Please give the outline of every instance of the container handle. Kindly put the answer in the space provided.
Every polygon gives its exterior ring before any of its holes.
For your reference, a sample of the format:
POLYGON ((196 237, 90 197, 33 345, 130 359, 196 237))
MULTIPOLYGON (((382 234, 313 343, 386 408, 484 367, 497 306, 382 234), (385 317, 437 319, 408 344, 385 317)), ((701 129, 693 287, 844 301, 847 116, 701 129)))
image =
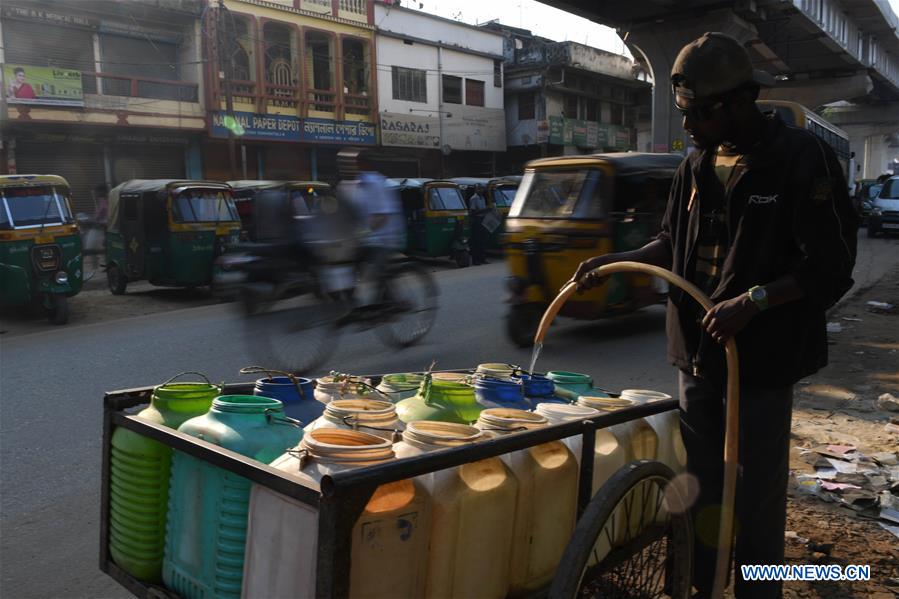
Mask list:
POLYGON ((199 375, 204 379, 206 383, 212 386, 215 386, 205 374, 195 371, 184 371, 173 376, 159 385, 158 384, 158 388, 164 386, 170 383, 176 379, 182 376, 189 374, 199 375))
POLYGON ((301 470, 305 467, 310 457, 310 454, 308 450, 304 448, 288 448, 286 451, 287 454, 298 459, 298 469, 301 470))
POLYGON ((521 432, 531 430, 527 428, 529 427, 521 426, 520 427, 510 428, 496 428, 488 427, 482 428, 479 430, 486 431, 509 432, 521 432))
POLYGON ((249 366, 240 369, 239 374, 255 374, 264 373, 268 374, 269 380, 273 380, 275 374, 283 375, 290 379, 297 389, 301 400, 307 400, 306 396, 298 377, 291 373, 279 370, 265 368, 260 366, 249 366))
POLYGON ((357 378, 352 375, 342 373, 335 371, 330 371, 330 376, 343 383, 341 387, 341 393, 345 393, 351 384, 360 387, 366 388, 381 397, 382 400, 391 401, 391 400, 387 392, 383 392, 362 380, 357 378))
POLYGON ((391 441, 394 443, 399 442, 402 438, 402 431, 396 429, 377 427, 361 424, 359 422, 357 418, 352 415, 349 415, 342 417, 342 421, 353 430, 357 430, 360 428, 384 432, 390 432, 392 435, 391 441))
POLYGON ((301 429, 303 425, 301 421, 284 415, 277 415, 281 411, 274 408, 266 408, 264 411, 267 423, 272 424, 280 424, 294 426, 301 429))

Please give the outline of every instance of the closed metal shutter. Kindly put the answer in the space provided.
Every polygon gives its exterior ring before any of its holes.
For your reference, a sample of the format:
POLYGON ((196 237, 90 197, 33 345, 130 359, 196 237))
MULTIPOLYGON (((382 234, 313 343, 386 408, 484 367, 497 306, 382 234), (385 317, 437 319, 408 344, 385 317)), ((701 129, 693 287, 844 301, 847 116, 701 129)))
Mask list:
POLYGON ((49 143, 18 141, 16 148, 16 161, 18 174, 54 174, 64 177, 70 185, 72 210, 76 213, 83 212, 92 215, 95 211, 92 191, 97 185, 105 182, 105 175, 103 163, 102 150, 100 145, 64 143, 49 143))
POLYGON ((6 62, 14 64, 61 67, 91 72, 95 70, 92 32, 72 27, 61 27, 7 18, 3 20, 3 37, 6 62))
POLYGON ((126 145, 121 145, 113 148, 111 152, 114 184, 119 184, 130 179, 177 179, 185 177, 185 147, 176 145, 168 146, 146 147, 126 145))

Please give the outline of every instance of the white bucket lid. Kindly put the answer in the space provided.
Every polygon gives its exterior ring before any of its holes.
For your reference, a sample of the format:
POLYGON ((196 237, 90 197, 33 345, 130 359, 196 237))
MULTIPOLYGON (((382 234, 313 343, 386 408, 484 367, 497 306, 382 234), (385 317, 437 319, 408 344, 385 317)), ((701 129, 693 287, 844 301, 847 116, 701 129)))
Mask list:
POLYGON ((403 441, 415 445, 433 449, 444 447, 455 447, 483 440, 486 436, 482 431, 472 426, 456 423, 433 421, 414 421, 408 423, 403 434, 403 441))
POLYGON ((548 424, 547 417, 523 410, 508 408, 490 408, 482 411, 475 426, 482 430, 491 430, 495 432, 516 432, 522 429, 532 429, 539 428, 548 424))
POLYGON ((639 403, 645 403, 655 401, 668 400, 673 398, 668 394, 652 390, 640 389, 626 389, 621 392, 621 397, 627 399, 631 399, 639 403))
POLYGON ((578 397, 578 405, 592 408, 606 412, 634 406, 637 402, 633 399, 604 397, 584 396, 583 395, 578 397))
POLYGON ((594 408, 581 405, 549 403, 541 403, 536 406, 535 413, 544 416, 548 421, 556 423, 574 421, 598 416, 602 413, 594 408))

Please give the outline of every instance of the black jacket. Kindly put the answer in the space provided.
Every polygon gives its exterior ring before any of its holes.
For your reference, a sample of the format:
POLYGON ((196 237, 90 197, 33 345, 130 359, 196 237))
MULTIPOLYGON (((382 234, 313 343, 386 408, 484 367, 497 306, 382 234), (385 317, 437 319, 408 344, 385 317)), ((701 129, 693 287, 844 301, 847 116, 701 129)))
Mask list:
MULTIPOLYGON (((738 296, 756 285, 764 285, 792 273, 805 293, 803 299, 759 312, 737 337, 741 385, 766 388, 790 385, 828 364, 825 313, 851 286, 856 252, 857 217, 849 199, 842 169, 830 147, 811 133, 785 124, 776 116, 767 114, 761 141, 751 152, 743 155, 744 170, 735 175, 724 195, 730 246, 717 288, 710 297, 715 303, 738 296)), ((675 175, 659 238, 671 242, 673 272, 690 280, 695 261, 701 201, 722 188, 706 183, 716 176, 712 166, 713 152, 698 151, 685 158, 675 175)), ((693 299, 682 290, 671 288, 667 324, 669 358, 679 369, 705 377, 720 385, 727 379, 724 347, 714 342, 697 324, 702 312, 693 299)))

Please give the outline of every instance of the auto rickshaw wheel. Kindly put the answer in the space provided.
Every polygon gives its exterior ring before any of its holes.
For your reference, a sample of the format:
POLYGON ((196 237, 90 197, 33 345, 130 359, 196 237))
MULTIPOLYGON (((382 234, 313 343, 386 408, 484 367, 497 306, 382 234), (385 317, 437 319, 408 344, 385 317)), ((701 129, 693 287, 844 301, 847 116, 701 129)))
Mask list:
POLYGON ((601 487, 580 518, 553 580, 548 597, 554 599, 593 597, 612 598, 658 598, 685 599, 691 594, 692 548, 693 533, 688 500, 671 469, 660 462, 641 460, 623 466, 601 487))
POLYGON ((457 250, 454 254, 454 260, 458 268, 465 268, 471 266, 471 255, 469 251, 464 249, 462 250, 457 250))
POLYGON ((107 267, 107 276, 108 288, 113 295, 122 295, 125 293, 127 285, 127 279, 120 269, 117 265, 112 264, 107 267))
POLYGON ((523 304, 515 304, 511 306, 507 316, 506 328, 508 337, 516 345, 523 348, 532 346, 536 332, 545 308, 544 305, 533 303, 525 303, 523 304))
POLYGON ((48 313, 50 322, 55 325, 62 325, 67 323, 69 319, 69 309, 66 295, 58 294, 50 295, 50 307, 48 313))

